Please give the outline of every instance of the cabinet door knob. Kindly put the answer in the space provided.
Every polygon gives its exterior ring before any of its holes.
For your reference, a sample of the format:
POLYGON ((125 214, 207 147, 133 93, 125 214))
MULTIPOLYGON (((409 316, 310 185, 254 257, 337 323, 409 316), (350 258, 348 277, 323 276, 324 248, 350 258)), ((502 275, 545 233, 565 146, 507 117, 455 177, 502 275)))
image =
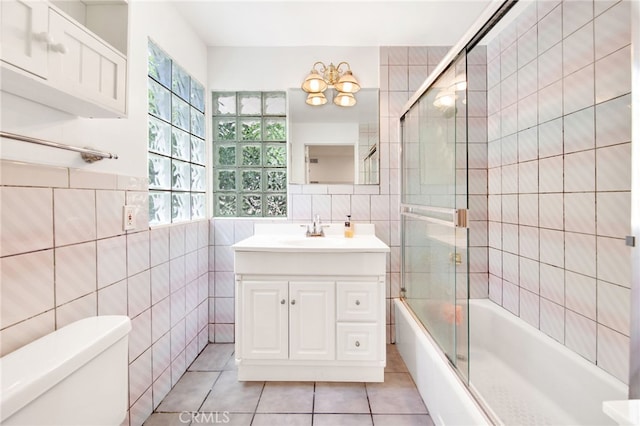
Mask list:
POLYGON ((53 43, 53 39, 51 35, 49 33, 45 32, 42 32, 38 33, 34 33, 33 36, 34 40, 46 43, 48 45, 52 43, 53 43))
POLYGON ((360 301, 358 300, 356 300, 355 303, 358 307, 360 305, 360 301))
POLYGON ((295 305, 296 302, 294 298, 291 302, 292 305, 295 305))
POLYGON ((284 305, 286 302, 285 298, 284 300, 283 298, 280 303, 284 305))
POLYGON ((66 54, 68 51, 67 47, 64 44, 60 43, 53 43, 48 45, 51 51, 56 52, 62 54, 66 54))
POLYGON ((360 346, 360 342, 358 341, 356 341, 355 344, 356 347, 359 347, 360 346))

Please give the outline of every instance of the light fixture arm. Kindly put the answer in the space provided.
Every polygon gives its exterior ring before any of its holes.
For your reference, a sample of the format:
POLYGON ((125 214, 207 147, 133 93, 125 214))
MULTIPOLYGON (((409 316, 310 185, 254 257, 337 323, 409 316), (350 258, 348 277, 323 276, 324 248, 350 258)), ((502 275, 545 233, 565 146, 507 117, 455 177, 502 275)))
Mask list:
POLYGON ((313 64, 312 69, 322 74, 324 73, 327 68, 325 64, 323 62, 319 61, 313 64), (321 67, 320 69, 316 69, 316 65, 317 66, 320 65, 321 67))
POLYGON ((337 66, 330 63, 327 67, 322 61, 316 61, 312 67, 312 71, 315 71, 322 76, 329 86, 333 86, 345 72, 351 71, 349 63, 345 61, 340 62, 337 66), (341 70, 341 66, 346 66, 346 70, 341 70))
POLYGON ((348 62, 342 61, 336 67, 337 70, 340 71, 340 67, 343 65, 346 65, 347 69, 347 71, 351 71, 350 66, 348 62))

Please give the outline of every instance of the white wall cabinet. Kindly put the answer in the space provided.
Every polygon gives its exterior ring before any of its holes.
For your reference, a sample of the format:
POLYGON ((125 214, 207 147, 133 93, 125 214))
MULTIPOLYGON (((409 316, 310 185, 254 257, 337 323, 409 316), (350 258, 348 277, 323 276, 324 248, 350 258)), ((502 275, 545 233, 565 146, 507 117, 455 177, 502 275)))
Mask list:
POLYGON ((0 2, 1 24, 1 57, 3 61, 43 78, 47 77, 48 48, 50 39, 48 33, 48 5, 41 1, 4 0, 0 2))
MULTIPOLYGON (((0 58, 2 62, 1 90, 80 116, 89 117, 122 117, 126 115, 126 55, 118 50, 53 4, 40 0, 3 0, 0 4, 2 31, 0 58)), ((126 2, 114 1, 112 6, 120 10, 115 27, 127 26, 126 2)), ((75 4, 74 8, 85 12, 82 16, 93 16, 87 11, 89 7, 80 2, 64 2, 60 4, 75 4)))

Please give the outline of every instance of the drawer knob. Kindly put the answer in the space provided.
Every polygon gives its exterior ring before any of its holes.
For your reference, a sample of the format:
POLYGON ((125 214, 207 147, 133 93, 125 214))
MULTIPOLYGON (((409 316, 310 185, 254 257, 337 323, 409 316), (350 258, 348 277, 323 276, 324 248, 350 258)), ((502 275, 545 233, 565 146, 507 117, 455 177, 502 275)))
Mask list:
POLYGON ((360 301, 358 300, 356 300, 355 303, 358 307, 360 305, 360 301))
POLYGON ((295 305, 296 302, 294 298, 291 302, 292 305, 295 305))
POLYGON ((356 347, 359 347, 360 346, 360 342, 358 341, 356 341, 355 344, 356 347))
POLYGON ((282 299, 280 303, 283 305, 286 303, 285 299, 282 299))

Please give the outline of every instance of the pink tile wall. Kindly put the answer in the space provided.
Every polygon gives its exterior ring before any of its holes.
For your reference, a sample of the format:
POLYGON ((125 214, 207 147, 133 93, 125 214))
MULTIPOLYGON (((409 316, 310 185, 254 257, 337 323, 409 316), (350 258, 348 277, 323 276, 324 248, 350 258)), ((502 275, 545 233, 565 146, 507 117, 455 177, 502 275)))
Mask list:
POLYGON ((622 238, 630 232, 630 142, 631 138, 630 79, 630 2, 565 1, 561 2, 536 2, 487 46, 489 137, 488 149, 489 203, 489 296, 494 301, 623 381, 628 380, 630 274, 629 249, 622 238))
POLYGON ((209 222, 205 221, 148 229, 146 179, 142 179, 61 168, 2 161, 0 173, 0 240, 0 354, 4 355, 62 326, 88 316, 116 314, 130 316, 132 323, 129 346, 130 377, 129 400, 130 411, 125 424, 140 425, 164 397, 208 341, 207 324, 208 320, 209 222), (139 207, 138 230, 125 232, 121 228, 122 207, 125 203, 139 207))

